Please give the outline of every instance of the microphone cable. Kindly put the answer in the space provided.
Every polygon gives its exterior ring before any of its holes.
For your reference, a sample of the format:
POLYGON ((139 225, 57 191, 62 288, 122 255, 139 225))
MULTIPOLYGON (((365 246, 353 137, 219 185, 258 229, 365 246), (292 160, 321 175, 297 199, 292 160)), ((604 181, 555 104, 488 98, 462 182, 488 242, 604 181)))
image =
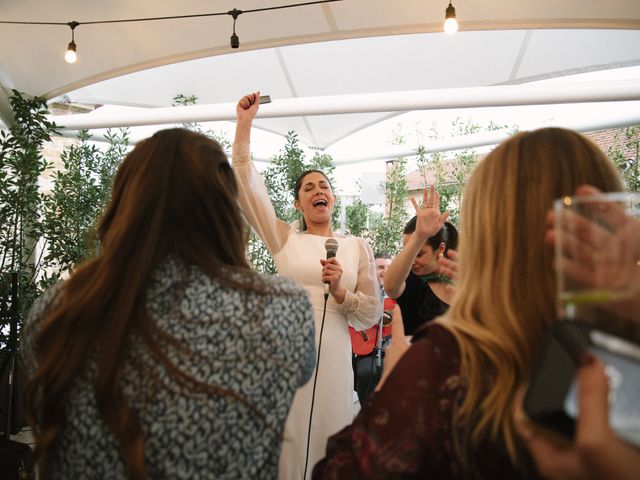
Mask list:
POLYGON ((366 389, 364 393, 364 398, 366 399, 372 391, 372 383, 374 380, 374 372, 377 379, 373 385, 374 389, 382 375, 384 354, 382 343, 383 339, 382 334, 383 325, 385 313, 384 306, 385 293, 381 285, 381 293, 380 297, 382 302, 382 313, 376 327, 376 333, 374 342, 373 355, 371 358, 371 362, 368 381, 366 389))
POLYGON ((377 384, 377 381, 371 385, 374 381, 374 377, 379 379, 381 377, 381 373, 383 366, 382 360, 384 357, 384 353, 382 350, 382 344, 380 343, 382 335, 382 323, 384 318, 383 315, 376 326, 375 345, 373 351, 373 355, 370 357, 371 361, 370 370, 364 397, 366 398, 370 394, 377 384), (377 362, 380 358, 381 363, 379 366, 377 362))
POLYGON ((308 465, 310 446, 310 437, 312 425, 312 420, 314 407, 316 387, 321 355, 321 349, 327 304, 329 294, 325 292, 324 297, 323 314, 322 316, 318 347, 315 372, 312 393, 312 397, 310 410, 308 430, 304 472, 302 480, 306 480, 308 465))

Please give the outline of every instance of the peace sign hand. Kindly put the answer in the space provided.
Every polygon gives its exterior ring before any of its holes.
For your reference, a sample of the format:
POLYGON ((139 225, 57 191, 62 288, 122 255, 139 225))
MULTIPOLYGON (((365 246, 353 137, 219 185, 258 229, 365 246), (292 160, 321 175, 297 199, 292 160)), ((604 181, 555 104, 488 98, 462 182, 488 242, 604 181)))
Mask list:
POLYGON ((410 199, 415 209, 417 218, 415 234, 425 240, 434 235, 440 230, 449 216, 448 212, 440 213, 440 202, 439 195, 434 185, 432 185, 424 189, 422 206, 420 207, 414 198, 410 199))

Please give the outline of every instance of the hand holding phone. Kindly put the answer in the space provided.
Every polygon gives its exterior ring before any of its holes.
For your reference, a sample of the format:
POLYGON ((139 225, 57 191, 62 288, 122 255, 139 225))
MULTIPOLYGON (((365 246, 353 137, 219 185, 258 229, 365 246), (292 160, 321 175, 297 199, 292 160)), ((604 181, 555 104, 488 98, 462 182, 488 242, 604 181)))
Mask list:
POLYGON ((609 425, 608 417, 609 405, 609 386, 603 363, 594 357, 587 363, 583 363, 579 369, 578 376, 580 414, 577 421, 576 438, 570 446, 560 446, 546 435, 537 435, 529 422, 523 419, 521 408, 515 411, 515 426, 536 465, 539 474, 543 477, 552 480, 563 480, 569 478, 576 480, 607 480, 615 478, 617 480, 635 480, 640 469, 640 451, 616 437, 609 425))
POLYGON ((571 442, 575 435, 575 424, 578 416, 576 374, 584 354, 596 356, 604 364, 609 380, 610 425, 619 437, 640 448, 640 403, 638 399, 640 392, 640 347, 576 321, 558 321, 552 328, 542 347, 541 354, 523 402, 524 412, 532 422, 562 442, 567 443, 571 442))
MULTIPOLYGON (((269 103, 271 102, 271 97, 268 95, 261 95, 258 100, 259 105, 269 103)), ((255 102, 254 98, 249 98, 249 102, 252 106, 255 102)))

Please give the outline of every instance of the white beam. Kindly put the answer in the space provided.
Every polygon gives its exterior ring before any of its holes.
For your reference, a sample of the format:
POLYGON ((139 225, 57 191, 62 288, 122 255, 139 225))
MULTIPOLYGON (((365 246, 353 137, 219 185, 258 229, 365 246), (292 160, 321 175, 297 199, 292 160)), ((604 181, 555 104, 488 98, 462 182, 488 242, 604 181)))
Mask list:
MULTIPOLYGON (((606 81, 590 82, 549 84, 534 84, 395 92, 282 99, 276 99, 271 103, 262 106, 258 114, 260 118, 277 118, 299 116, 442 109, 553 104, 622 101, 640 100, 640 83, 636 80, 606 81)), ((235 119, 235 103, 185 106, 147 109, 133 112, 101 114, 99 110, 88 114, 49 116, 49 120, 54 121, 64 130, 86 129, 231 120, 235 119)))
MULTIPOLYGON (((432 140, 428 140, 422 147, 425 153, 452 151, 467 148, 496 145, 507 138, 513 133, 509 128, 491 131, 481 132, 460 136, 432 140)), ((640 112, 631 112, 633 113, 618 114, 614 117, 608 118, 602 118, 597 121, 563 124, 547 123, 538 125, 534 128, 541 128, 547 126, 554 126, 566 128, 581 132, 586 132, 618 128, 635 125, 640 125, 640 112)), ((363 154, 356 156, 333 156, 333 162, 335 166, 347 165, 378 160, 390 160, 402 157, 411 157, 417 155, 418 148, 393 147, 383 152, 376 150, 376 153, 363 154)), ((63 131, 60 135, 73 139, 77 133, 76 131, 63 131)), ((270 159, 254 156, 252 160, 263 163, 270 163, 270 159)), ((94 136, 90 139, 99 142, 105 142, 104 137, 94 136)), ((130 141, 130 145, 135 145, 137 141, 130 141)))
MULTIPOLYGON (((428 140, 422 146, 424 153, 428 153, 457 150, 467 148, 498 144, 512 134, 511 130, 504 129, 500 130, 490 131, 440 139, 428 140)), ((377 152, 369 155, 363 154, 357 156, 349 157, 338 156, 334 157, 334 165, 339 166, 378 160, 391 160, 402 157, 412 157, 418 154, 418 147, 408 148, 405 146, 400 148, 391 148, 384 152, 377 152)))
MULTIPOLYGON (((422 148, 425 153, 444 152, 476 147, 496 145, 510 136, 513 132, 509 129, 493 130, 460 136, 426 141, 422 148)), ((601 119, 597 121, 583 122, 568 124, 547 123, 538 125, 534 128, 549 127, 553 126, 567 128, 580 132, 586 132, 618 128, 635 125, 640 125, 640 112, 633 112, 624 114, 619 114, 614 117, 601 119)), ((339 166, 378 160, 390 160, 402 157, 411 157, 417 155, 418 148, 396 147, 383 152, 377 152, 369 155, 365 154, 351 157, 344 157, 338 156, 334 157, 334 165, 339 166)))

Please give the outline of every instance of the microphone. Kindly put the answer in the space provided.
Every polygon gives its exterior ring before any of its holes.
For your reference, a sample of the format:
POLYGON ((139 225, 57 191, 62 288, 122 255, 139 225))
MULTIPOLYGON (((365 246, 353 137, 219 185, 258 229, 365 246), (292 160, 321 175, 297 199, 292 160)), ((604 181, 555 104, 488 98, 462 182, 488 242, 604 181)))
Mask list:
MULTIPOLYGON (((335 257, 338 249, 338 242, 334 238, 330 238, 325 241, 326 257, 327 260, 335 257)), ((325 299, 328 298, 329 292, 329 283, 325 281, 324 290, 325 299)))

